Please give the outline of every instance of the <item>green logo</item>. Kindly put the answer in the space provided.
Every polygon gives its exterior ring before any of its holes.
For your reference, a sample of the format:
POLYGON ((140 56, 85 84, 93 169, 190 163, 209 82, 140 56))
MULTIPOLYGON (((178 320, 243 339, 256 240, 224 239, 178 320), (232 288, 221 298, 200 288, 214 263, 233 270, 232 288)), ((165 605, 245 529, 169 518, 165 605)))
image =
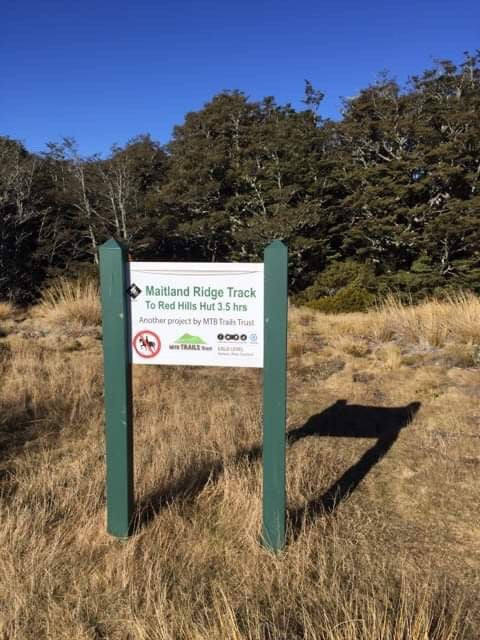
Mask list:
POLYGON ((207 344, 205 340, 198 336, 194 336, 187 333, 185 333, 175 341, 175 344, 183 344, 198 345, 207 344))

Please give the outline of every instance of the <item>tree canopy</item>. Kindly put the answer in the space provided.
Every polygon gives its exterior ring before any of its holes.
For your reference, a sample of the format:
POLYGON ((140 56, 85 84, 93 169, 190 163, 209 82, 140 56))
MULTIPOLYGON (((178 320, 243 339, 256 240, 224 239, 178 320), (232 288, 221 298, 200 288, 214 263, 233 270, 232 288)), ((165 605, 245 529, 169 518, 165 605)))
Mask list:
POLYGON ((59 273, 74 275, 96 262, 98 245, 111 235, 127 243, 134 258, 155 257, 160 260, 246 261, 260 259, 264 245, 276 237, 289 244, 291 291, 305 300, 334 295, 348 287, 365 292, 364 301, 391 290, 415 297, 463 288, 480 292, 480 52, 465 55, 460 65, 444 59, 402 87, 385 72, 375 82, 344 102, 342 118, 337 123, 320 117, 323 93, 306 80, 303 111, 277 103, 273 96, 255 102, 239 91, 225 91, 213 97, 201 110, 187 114, 165 147, 144 134, 113 148, 107 158, 80 156, 74 139, 51 142, 43 154, 30 154, 20 142, 0 136, 0 298, 24 302, 32 301, 45 281, 59 273))

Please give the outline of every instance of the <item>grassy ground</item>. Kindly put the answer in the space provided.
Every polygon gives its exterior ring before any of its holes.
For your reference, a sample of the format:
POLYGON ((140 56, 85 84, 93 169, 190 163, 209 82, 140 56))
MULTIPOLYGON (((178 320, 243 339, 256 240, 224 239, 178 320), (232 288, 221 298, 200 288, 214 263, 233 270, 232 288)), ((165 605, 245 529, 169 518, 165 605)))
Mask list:
POLYGON ((327 316, 303 309, 291 309, 289 351, 288 544, 284 553, 275 558, 258 546, 261 500, 261 374, 255 370, 136 367, 134 373, 137 519, 138 533, 128 541, 118 541, 105 534, 104 463, 101 344, 96 293, 62 289, 47 295, 44 303, 26 314, 0 304, 0 639, 126 639, 377 640, 478 639, 480 626, 480 501, 478 475, 480 467, 480 301, 473 297, 403 309, 392 300, 384 309, 366 314, 327 316))

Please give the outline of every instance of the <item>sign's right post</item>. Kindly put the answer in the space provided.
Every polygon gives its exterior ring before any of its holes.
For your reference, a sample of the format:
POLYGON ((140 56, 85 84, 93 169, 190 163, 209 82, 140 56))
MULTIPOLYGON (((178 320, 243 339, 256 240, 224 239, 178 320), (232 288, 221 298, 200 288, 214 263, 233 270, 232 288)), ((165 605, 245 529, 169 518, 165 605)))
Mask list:
POLYGON ((276 240, 267 246, 264 253, 264 369, 263 400, 263 524, 262 539, 265 547, 276 552, 282 550, 285 544, 286 506, 286 410, 287 388, 287 331, 288 297, 287 281, 288 271, 288 252, 286 246, 280 241, 276 240))

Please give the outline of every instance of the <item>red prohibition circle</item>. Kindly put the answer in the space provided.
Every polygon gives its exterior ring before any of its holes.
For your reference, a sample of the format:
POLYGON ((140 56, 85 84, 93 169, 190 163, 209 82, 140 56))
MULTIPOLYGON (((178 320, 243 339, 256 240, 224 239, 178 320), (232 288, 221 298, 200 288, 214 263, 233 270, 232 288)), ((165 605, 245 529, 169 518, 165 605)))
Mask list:
POLYGON ((133 347, 138 355, 143 358, 151 358, 155 356, 160 352, 161 346, 161 341, 158 335, 148 329, 137 333, 132 340, 133 347), (156 343, 152 343, 148 340, 148 335, 155 339, 156 343), (140 348, 137 347, 137 340, 140 344, 140 348))

